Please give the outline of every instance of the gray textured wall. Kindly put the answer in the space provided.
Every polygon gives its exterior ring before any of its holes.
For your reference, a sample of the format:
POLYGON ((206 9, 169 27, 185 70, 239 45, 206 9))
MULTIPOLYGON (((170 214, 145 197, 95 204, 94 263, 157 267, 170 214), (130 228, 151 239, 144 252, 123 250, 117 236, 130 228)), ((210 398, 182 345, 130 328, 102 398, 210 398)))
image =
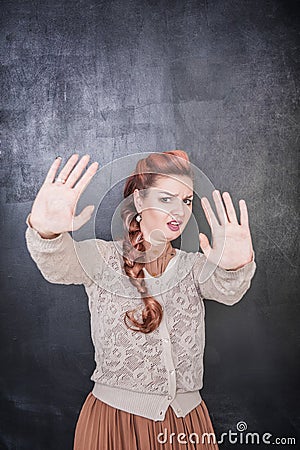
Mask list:
MULTIPOLYGON (((110 1, 20 1, 2 1, 1 78, 2 82, 1 193, 1 378, 0 447, 6 450, 71 450, 74 428, 80 407, 91 386, 89 377, 94 367, 86 295, 82 286, 63 286, 51 284, 42 278, 24 246, 25 218, 53 158, 59 154, 65 159, 73 152, 88 153, 102 165, 120 156, 143 151, 159 151, 181 148, 188 152, 192 162, 204 171, 218 189, 231 192, 236 207, 241 197, 247 202, 258 269, 250 290, 242 301, 232 308, 210 301, 206 302, 207 337, 203 396, 206 400, 217 435, 235 428, 239 420, 247 422, 249 431, 269 432, 276 436, 295 436, 299 427, 299 290, 298 168, 297 151, 299 147, 299 8, 296 1, 262 0, 110 1)), ((109 203, 103 211, 101 237, 109 239, 109 216, 112 212, 109 203)))

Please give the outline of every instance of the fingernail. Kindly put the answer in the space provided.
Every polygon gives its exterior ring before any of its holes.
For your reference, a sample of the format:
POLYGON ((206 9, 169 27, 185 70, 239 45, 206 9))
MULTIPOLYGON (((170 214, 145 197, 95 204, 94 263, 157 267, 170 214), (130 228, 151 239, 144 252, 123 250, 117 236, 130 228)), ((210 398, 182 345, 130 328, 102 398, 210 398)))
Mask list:
POLYGON ((60 156, 56 156, 56 158, 54 159, 61 158, 62 160, 62 157, 60 156))

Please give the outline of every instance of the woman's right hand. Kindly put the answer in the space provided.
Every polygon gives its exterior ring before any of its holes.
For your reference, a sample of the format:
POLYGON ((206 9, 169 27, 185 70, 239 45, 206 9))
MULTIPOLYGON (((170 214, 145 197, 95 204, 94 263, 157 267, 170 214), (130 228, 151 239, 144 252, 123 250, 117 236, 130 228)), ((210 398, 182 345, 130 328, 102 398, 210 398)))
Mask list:
POLYGON ((58 178, 65 180, 65 183, 55 180, 56 175, 61 162, 60 157, 55 159, 51 166, 43 183, 34 201, 31 212, 29 221, 33 228, 37 230, 42 237, 50 239, 55 237, 64 232, 77 230, 85 224, 90 218, 94 209, 94 205, 87 205, 79 215, 74 216, 76 205, 81 195, 97 171, 98 167, 98 161, 91 164, 81 178, 80 177, 83 171, 89 162, 90 156, 87 154, 82 157, 78 163, 79 154, 73 154, 59 173, 58 178))

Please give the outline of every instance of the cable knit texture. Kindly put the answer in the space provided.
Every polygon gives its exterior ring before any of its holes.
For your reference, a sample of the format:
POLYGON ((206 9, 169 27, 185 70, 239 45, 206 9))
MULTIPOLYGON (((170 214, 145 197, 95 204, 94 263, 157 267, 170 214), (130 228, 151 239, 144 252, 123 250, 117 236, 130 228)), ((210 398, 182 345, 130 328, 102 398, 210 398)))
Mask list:
MULTIPOLYGON (((177 394, 199 391, 203 386, 203 358, 205 343, 205 314, 204 299, 210 299, 228 305, 233 305, 241 299, 249 288, 256 269, 255 259, 236 271, 227 271, 218 267, 205 282, 200 283, 200 275, 207 258, 201 252, 191 253, 176 249, 176 257, 172 258, 167 268, 168 274, 161 293, 156 292, 155 297, 163 306, 163 322, 154 332, 146 334, 129 330, 124 323, 124 313, 144 304, 134 292, 134 288, 129 281, 122 286, 117 286, 113 273, 123 271, 123 261, 113 242, 96 239, 98 248, 104 258, 103 264, 99 265, 99 257, 96 262, 94 239, 76 242, 67 231, 52 239, 44 239, 29 225, 28 215, 26 221, 28 226, 25 233, 27 246, 30 254, 45 279, 52 283, 67 284, 83 284, 88 296, 91 319, 91 333, 94 346, 96 367, 91 378, 96 384, 148 394, 158 394, 157 400, 168 395, 174 399, 172 388, 177 394), (191 257, 194 257, 194 263, 191 270, 183 277, 183 271, 191 257), (106 289, 101 282, 94 282, 108 276, 112 277, 104 285, 110 285, 110 290, 106 289), (174 278, 181 280, 175 286, 174 278)), ((150 286, 155 279, 144 271, 150 286)))

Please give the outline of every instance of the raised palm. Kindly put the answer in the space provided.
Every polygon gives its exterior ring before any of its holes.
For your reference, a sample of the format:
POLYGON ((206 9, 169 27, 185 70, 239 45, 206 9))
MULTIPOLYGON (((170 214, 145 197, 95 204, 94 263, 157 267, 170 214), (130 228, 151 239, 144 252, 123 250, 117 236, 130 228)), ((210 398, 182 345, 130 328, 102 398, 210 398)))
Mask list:
POLYGON ((89 162, 90 156, 85 154, 76 165, 79 155, 73 154, 59 173, 58 180, 55 181, 56 175, 61 162, 60 158, 55 159, 50 168, 33 204, 30 217, 30 222, 32 226, 44 235, 48 235, 59 234, 63 232, 77 230, 89 220, 94 209, 94 205, 87 205, 79 215, 74 216, 76 205, 82 193, 96 173, 98 166, 97 162, 92 163, 81 178, 80 177, 83 171, 89 162), (66 180, 64 183, 59 180, 66 180))
POLYGON ((220 192, 215 189, 213 195, 219 220, 219 222, 216 217, 207 198, 203 196, 201 200, 205 215, 211 228, 212 236, 212 248, 210 245, 207 236, 200 232, 200 246, 208 260, 222 268, 229 270, 236 270, 251 261, 253 257, 253 249, 248 220, 248 215, 246 203, 243 199, 239 201, 240 211, 240 225, 238 222, 235 210, 229 193, 224 191, 223 196, 225 207, 224 206, 220 192))

